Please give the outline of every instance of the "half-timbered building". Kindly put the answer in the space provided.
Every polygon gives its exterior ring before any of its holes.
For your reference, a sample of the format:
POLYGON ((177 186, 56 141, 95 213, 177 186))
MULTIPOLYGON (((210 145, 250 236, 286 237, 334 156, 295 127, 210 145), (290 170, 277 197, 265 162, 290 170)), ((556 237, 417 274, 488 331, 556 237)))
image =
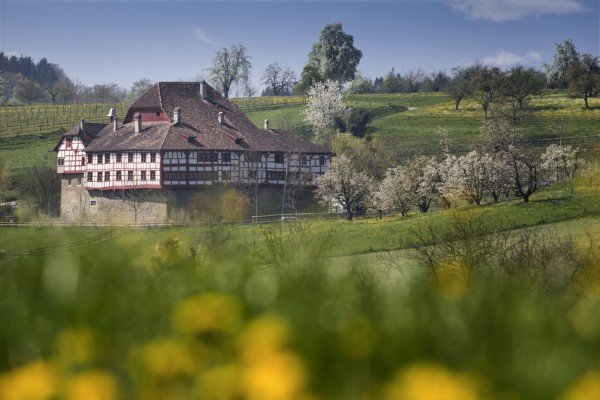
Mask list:
POLYGON ((154 85, 132 104, 121 123, 111 108, 108 124, 91 124, 83 120, 63 136, 55 148, 57 155, 57 171, 61 177, 61 216, 67 219, 104 219, 146 221, 161 221, 167 219, 169 198, 180 197, 178 192, 192 193, 211 187, 231 184, 264 188, 275 188, 291 185, 311 188, 317 177, 325 172, 329 164, 331 153, 327 148, 316 145, 291 133, 271 129, 267 119, 261 129, 255 126, 238 106, 222 96, 205 82, 161 82, 154 85))

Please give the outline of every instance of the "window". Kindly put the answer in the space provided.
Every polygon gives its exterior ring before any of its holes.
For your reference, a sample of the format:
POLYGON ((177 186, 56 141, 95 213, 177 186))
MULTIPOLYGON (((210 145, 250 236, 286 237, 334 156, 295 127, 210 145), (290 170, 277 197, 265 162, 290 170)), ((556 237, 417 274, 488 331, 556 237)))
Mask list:
POLYGON ((87 180, 88 182, 92 182, 93 180, 93 174, 92 172, 88 172, 87 175, 87 180))
POLYGON ((133 171, 128 171, 128 181, 133 181, 133 171))
POLYGON ((154 162, 152 163, 156 162, 156 154, 157 153, 154 152, 150 153, 150 162, 154 162))
POLYGON ((78 185, 81 186, 82 184, 82 177, 78 177, 78 185))
POLYGON ((156 179, 156 171, 150 171, 150 179, 151 181, 155 181, 156 179))
POLYGON ((121 171, 116 171, 116 181, 121 181, 122 177, 122 175, 121 171))
POLYGON ((106 153, 105 156, 105 161, 106 165, 108 163, 110 163, 110 153, 106 153))
POLYGON ((109 180, 110 182, 110 171, 106 171, 104 175, 104 180, 108 182, 109 180))
POLYGON ((284 163, 284 154, 282 153, 276 153, 275 156, 275 163, 282 164, 284 163))
POLYGON ((116 161, 117 163, 121 163, 122 161, 122 154, 120 153, 116 153, 116 161))
POLYGON ((88 164, 92 164, 93 162, 93 154, 89 154, 88 157, 88 164))
POLYGON ((227 152, 223 152, 222 154, 221 152, 221 162, 224 163, 230 163, 231 161, 231 153, 227 152))
POLYGON ((285 171, 267 171, 267 180, 272 181, 285 180, 285 171))
POLYGON ((217 173, 214 171, 191 171, 190 174, 190 178, 189 176, 190 181, 216 181, 217 179, 217 173))
POLYGON ((141 171, 141 179, 142 181, 146 181, 146 171, 141 171))
POLYGON ((162 178, 166 181, 186 181, 186 172, 184 171, 168 171, 164 172, 164 178, 162 178))
POLYGON ((97 201, 95 200, 91 200, 90 203, 91 206, 95 206, 97 205, 97 201))
POLYGON ((256 171, 247 171, 247 173, 248 179, 252 180, 256 179, 256 171))
POLYGON ((325 165, 325 157, 326 156, 322 155, 320 156, 319 157, 319 165, 321 166, 325 165))
POLYGON ((302 166, 306 166, 309 165, 310 161, 310 156, 306 155, 302 155, 301 158, 301 164, 302 166))
POLYGON ((68 180, 68 186, 71 186, 72 184, 72 180, 70 177, 68 180))
POLYGON ((68 137, 66 140, 66 147, 67 149, 71 149, 72 147, 73 138, 72 137, 68 137))
POLYGON ((97 172, 97 181, 101 182, 102 180, 102 172, 97 172))
POLYGON ((131 163, 133 162, 134 157, 134 153, 130 152, 129 154, 128 152, 128 162, 131 163))
POLYGON ((145 163, 147 158, 147 153, 143 152, 141 154, 141 162, 145 163))
POLYGON ((58 166, 64 166, 64 158, 58 158, 57 161, 58 166))
POLYGON ((200 163, 217 162, 218 158, 218 153, 201 152, 197 152, 197 162, 200 163))
POLYGON ((229 171, 222 171, 222 181, 230 181, 231 179, 231 172, 229 171))
POLYGON ((85 166, 86 160, 85 156, 84 158, 83 156, 81 159, 81 165, 84 166, 85 166))

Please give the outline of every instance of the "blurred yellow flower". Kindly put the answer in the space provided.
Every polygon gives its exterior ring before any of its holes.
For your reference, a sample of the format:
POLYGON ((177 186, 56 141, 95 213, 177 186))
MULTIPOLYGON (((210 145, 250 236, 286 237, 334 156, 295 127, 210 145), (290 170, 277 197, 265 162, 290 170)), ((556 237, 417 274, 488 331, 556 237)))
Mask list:
POLYGON ((455 260, 449 260, 437 266, 434 280, 435 286, 442 295, 451 299, 457 299, 463 296, 468 290, 470 283, 470 273, 466 266, 455 260))
POLYGON ((288 326, 284 321, 274 316, 263 316, 251 322, 246 328, 241 338, 241 345, 243 358, 247 361, 259 360, 266 355, 284 349, 289 343, 291 334, 288 326))
POLYGON ((13 370, 0 377, 0 399, 5 400, 42 400, 54 398, 58 390, 60 382, 60 376, 56 367, 50 363, 42 361, 37 361, 13 370))
POLYGON ((56 353, 60 362, 69 365, 84 364, 93 361, 97 353, 93 332, 88 329, 81 328, 83 329, 68 329, 61 332, 58 336, 55 343, 56 353))
POLYGON ((240 302, 236 298, 224 294, 213 293, 195 296, 184 300, 176 309, 173 315, 172 322, 175 329, 179 332, 188 335, 200 335, 206 333, 216 333, 231 332, 239 323, 241 318, 242 310, 240 302))
POLYGON ((171 379, 186 376, 192 376, 197 370, 196 362, 189 349, 181 342, 168 339, 151 342, 143 348, 140 355, 142 367, 150 376, 160 379, 171 379))
POLYGON ((241 389, 247 399, 252 400, 271 400, 296 399, 302 396, 306 382, 306 374, 304 366, 299 356, 287 348, 291 334, 288 326, 284 321, 274 316, 265 316, 251 322, 244 332, 241 339, 242 367, 240 375, 241 389))
POLYGON ((66 400, 112 400, 117 398, 118 394, 118 385, 116 380, 112 375, 104 371, 96 370, 82 373, 74 377, 67 383, 66 390, 66 400))
POLYGON ((600 371, 590 371, 580 379, 568 390, 563 398, 566 400, 583 400, 600 399, 600 371))
POLYGON ((198 378, 196 382, 196 392, 201 399, 208 400, 234 400, 240 398, 239 379, 239 369, 234 365, 224 365, 204 371, 198 378))
POLYGON ((298 398, 302 394, 306 381, 306 374, 302 363, 299 357, 290 351, 286 351, 267 354, 262 358, 254 360, 243 368, 241 374, 241 386, 247 400, 286 400, 298 398))
POLYGON ((397 373, 394 381, 387 386, 385 392, 385 398, 391 400, 477 400, 482 398, 478 393, 478 388, 476 382, 468 376, 454 372, 442 366, 426 364, 418 364, 409 367, 397 373))

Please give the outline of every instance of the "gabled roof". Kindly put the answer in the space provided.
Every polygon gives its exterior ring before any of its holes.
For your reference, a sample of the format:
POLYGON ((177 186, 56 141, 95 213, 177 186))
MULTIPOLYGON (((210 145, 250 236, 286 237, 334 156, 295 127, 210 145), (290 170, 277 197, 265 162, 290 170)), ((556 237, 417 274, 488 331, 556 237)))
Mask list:
POLYGON ((106 124, 91 123, 85 122, 83 131, 80 128, 80 123, 78 123, 70 129, 70 130, 63 134, 61 139, 56 145, 53 149, 53 151, 57 151, 59 147, 62 142, 62 138, 67 137, 71 137, 78 136, 86 147, 94 140, 99 133, 106 125, 106 124))
POLYGON ((186 149, 229 150, 245 150, 279 152, 330 153, 329 149, 314 144, 290 133, 257 128, 238 106, 222 96, 209 85, 204 82, 159 82, 146 91, 141 97, 132 104, 124 120, 124 124, 115 133, 110 125, 105 127, 87 149, 91 151, 136 150, 182 150, 186 149), (133 114, 147 109, 164 111, 171 122, 142 122, 143 130, 137 134, 133 130, 133 114), (177 106, 180 110, 178 123, 174 124, 174 110, 177 106), (200 93, 202 84, 206 85, 205 90, 206 95, 203 99, 200 93), (218 121, 219 111, 223 113, 223 124, 218 121))

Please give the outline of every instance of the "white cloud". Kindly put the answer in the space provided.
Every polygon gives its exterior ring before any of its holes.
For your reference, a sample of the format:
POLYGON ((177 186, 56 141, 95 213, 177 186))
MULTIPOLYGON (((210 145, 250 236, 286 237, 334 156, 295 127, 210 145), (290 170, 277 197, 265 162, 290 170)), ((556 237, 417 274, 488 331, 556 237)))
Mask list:
POLYGON ((193 32, 197 39, 201 42, 209 44, 215 44, 215 41, 210 37, 206 34, 202 28, 194 28, 193 32))
POLYGON ((524 55, 519 55, 508 51, 500 50, 502 51, 497 51, 495 55, 486 57, 482 61, 483 64, 496 66, 501 67, 506 67, 511 66, 517 64, 524 64, 531 65, 539 63, 542 61, 542 56, 540 52, 534 51, 530 51, 524 55))
POLYGON ((531 60, 532 61, 541 62, 542 60, 542 56, 540 52, 535 51, 531 51, 527 53, 527 58, 531 60))
POLYGON ((480 19, 486 19, 494 22, 517 21, 531 15, 554 14, 564 14, 587 11, 581 0, 445 0, 453 9, 462 13, 475 20, 480 19))

